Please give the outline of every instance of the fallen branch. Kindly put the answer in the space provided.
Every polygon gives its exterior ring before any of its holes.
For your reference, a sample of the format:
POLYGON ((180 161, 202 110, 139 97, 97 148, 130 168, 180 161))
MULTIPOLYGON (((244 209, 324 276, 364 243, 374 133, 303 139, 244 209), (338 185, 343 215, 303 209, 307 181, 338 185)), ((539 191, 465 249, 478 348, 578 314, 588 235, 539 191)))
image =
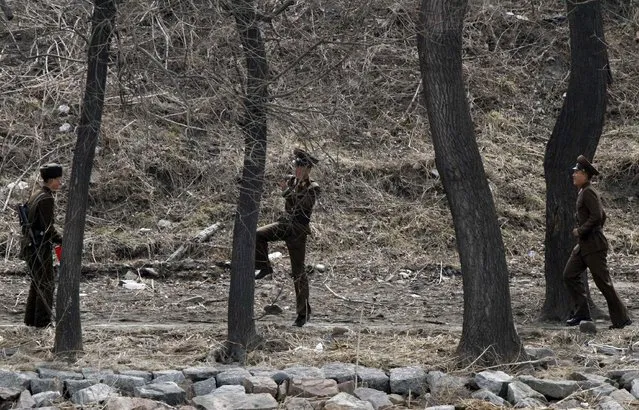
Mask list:
POLYGON ((383 306, 385 305, 376 302, 372 302, 363 300, 358 300, 347 298, 338 294, 331 289, 327 284, 323 284, 326 288, 330 292, 336 297, 340 299, 348 302, 357 303, 368 304, 376 306, 383 306))
POLYGON ((206 241, 221 227, 221 223, 216 223, 201 231, 192 239, 188 242, 182 245, 172 254, 164 262, 171 262, 181 258, 187 253, 190 248, 192 244, 198 243, 202 243, 206 241))

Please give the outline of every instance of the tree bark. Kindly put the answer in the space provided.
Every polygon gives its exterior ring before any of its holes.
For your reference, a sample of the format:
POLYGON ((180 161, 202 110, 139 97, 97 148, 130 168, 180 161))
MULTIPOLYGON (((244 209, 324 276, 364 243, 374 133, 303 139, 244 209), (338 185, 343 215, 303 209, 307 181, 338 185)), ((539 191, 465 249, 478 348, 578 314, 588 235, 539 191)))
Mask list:
POLYGON ((266 78, 267 72, 266 53, 255 10, 253 0, 243 0, 235 3, 233 10, 240 39, 243 47, 246 60, 247 75, 244 102, 245 112, 241 126, 245 140, 245 155, 237 209, 234 222, 231 278, 228 308, 228 340, 223 350, 218 352, 217 360, 222 362, 245 361, 246 353, 261 342, 254 324, 254 306, 255 238, 264 179, 267 139, 266 104, 268 95, 266 78))
POLYGON ((69 185, 69 195, 64 230, 64 255, 61 266, 56 304, 57 323, 54 346, 54 352, 59 355, 73 358, 76 352, 83 351, 79 298, 79 289, 83 240, 88 199, 89 182, 101 123, 109 57, 109 47, 116 11, 115 0, 95 0, 92 21, 92 32, 88 52, 87 77, 80 121, 77 131, 77 137, 69 185))
POLYGON ((607 83, 611 79, 602 21, 601 6, 599 1, 577 2, 573 0, 567 0, 567 8, 570 30, 571 58, 571 69, 567 93, 560 113, 546 148, 544 163, 546 190, 545 276, 546 280, 545 298, 540 319, 550 321, 564 320, 570 315, 571 303, 563 282, 563 270, 576 240, 571 234, 575 222, 574 217, 577 190, 573 185, 570 176, 578 155, 582 154, 592 161, 603 129, 606 106, 607 83))
POLYGON ((420 11, 420 23, 418 31, 418 47, 425 98, 438 168, 452 213, 463 275, 464 307, 462 336, 457 351, 462 361, 474 360, 486 364, 509 362, 520 357, 522 353, 521 343, 513 323, 507 270, 504 248, 495 208, 476 141, 470 112, 464 89, 461 54, 463 21, 467 6, 467 0, 423 0, 420 11))

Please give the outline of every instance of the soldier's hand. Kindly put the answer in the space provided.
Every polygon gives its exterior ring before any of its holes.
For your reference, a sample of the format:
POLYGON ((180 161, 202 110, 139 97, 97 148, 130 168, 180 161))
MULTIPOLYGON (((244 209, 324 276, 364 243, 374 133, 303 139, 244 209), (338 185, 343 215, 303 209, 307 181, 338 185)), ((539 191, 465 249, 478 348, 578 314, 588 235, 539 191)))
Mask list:
POLYGON ((579 232, 577 228, 574 228, 572 232, 573 236, 578 237, 579 237, 579 232))

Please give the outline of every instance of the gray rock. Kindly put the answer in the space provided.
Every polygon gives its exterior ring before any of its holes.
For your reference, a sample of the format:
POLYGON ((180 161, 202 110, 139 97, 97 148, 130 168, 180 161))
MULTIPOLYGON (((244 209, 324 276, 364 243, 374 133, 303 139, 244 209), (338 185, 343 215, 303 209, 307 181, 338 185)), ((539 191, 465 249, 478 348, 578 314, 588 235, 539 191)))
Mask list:
POLYGON ((596 374, 592 373, 582 372, 574 372, 569 375, 569 380, 582 381, 589 381, 594 382, 614 384, 615 383, 611 378, 596 374))
POLYGON ((425 407, 425 410, 455 410, 455 406, 451 405, 438 405, 440 406, 435 406, 425 407))
POLYGON ((501 397, 506 397, 508 384, 514 380, 511 376, 501 371, 496 371, 486 370, 476 374, 474 380, 478 387, 489 391, 501 397))
POLYGON ((138 377, 144 379, 145 383, 151 382, 153 377, 151 372, 147 371, 137 370, 123 370, 125 371, 120 371, 119 374, 127 376, 131 376, 138 377))
POLYGON ((597 406, 596 409, 601 410, 625 410, 624 406, 623 406, 613 399, 609 397, 603 397, 597 406))
POLYGON ((71 401, 75 404, 81 405, 85 405, 104 402, 111 396, 115 394, 115 389, 105 384, 99 383, 80 390, 73 394, 71 401))
POLYGON ((292 366, 282 370, 282 372, 286 374, 289 379, 302 378, 315 378, 317 379, 322 378, 326 378, 322 370, 316 367, 304 366, 292 366))
POLYGON ((304 398, 290 397, 284 401, 284 410, 315 410, 313 406, 309 400, 304 398))
POLYGON ((577 409, 582 408, 581 402, 579 400, 575 399, 566 399, 568 400, 563 400, 553 404, 552 407, 558 409, 577 409))
POLYGON ((494 393, 490 391, 485 389, 480 390, 476 391, 471 394, 471 398, 479 400, 487 401, 496 406, 502 407, 509 406, 506 400, 494 393))
POLYGON ((639 369, 634 368, 632 369, 618 369, 612 370, 607 372, 607 376, 612 379, 618 381, 619 379, 627 374, 631 373, 630 379, 635 379, 633 378, 639 377, 639 369))
POLYGON ((626 390, 630 390, 632 381, 639 378, 639 372, 630 372, 623 374, 619 379, 619 386, 625 388, 626 390))
POLYGON ((241 385, 246 378, 251 377, 251 374, 246 369, 240 368, 234 368, 223 371, 216 375, 217 383, 218 386, 227 385, 241 385))
POLYGON ((14 388, 0 387, 0 403, 2 403, 16 400, 20 395, 22 390, 14 388))
POLYGON ((209 410, 242 410, 246 409, 267 410, 274 410, 278 409, 278 402, 269 394, 264 393, 258 394, 214 394, 196 397, 192 400, 198 409, 209 410))
POLYGON ((30 389, 32 394, 36 394, 47 391, 57 391, 62 394, 64 386, 63 382, 57 378, 46 378, 42 379, 32 379, 31 382, 30 389))
POLYGON ((209 394, 216 390, 217 382, 215 376, 208 379, 195 382, 192 386, 194 396, 200 396, 209 394))
POLYGON ((78 391, 86 388, 96 384, 94 380, 85 379, 79 380, 70 379, 64 381, 64 391, 66 396, 70 397, 78 391))
POLYGON ((278 396, 277 395, 278 386, 272 378, 264 376, 252 376, 244 380, 243 385, 247 393, 252 394, 262 393, 266 393, 271 394, 274 398, 278 396))
POLYGON ((346 410, 350 409, 359 410, 374 410, 372 404, 367 401, 361 400, 349 394, 342 392, 332 397, 325 402, 324 409, 327 410, 346 410))
POLYGON ((388 394, 388 396, 389 400, 393 403, 393 405, 399 406, 397 405, 404 405, 406 401, 405 397, 401 395, 395 394, 388 394))
POLYGON ((243 385, 224 385, 217 388, 210 394, 214 395, 233 394, 238 394, 242 395, 246 393, 245 389, 243 385))
POLYGON ((357 376, 362 386, 371 388, 385 392, 390 392, 390 378, 383 370, 376 368, 361 367, 357 367, 356 370, 357 376))
POLYGON ((555 380, 539 379, 532 376, 525 375, 519 377, 518 380, 526 384, 533 389, 547 397, 555 399, 562 399, 581 389, 581 386, 576 381, 562 380, 555 380))
POLYGON ((547 407, 544 401, 539 400, 532 397, 525 397, 515 404, 514 408, 535 409, 543 408, 547 407))
POLYGON ((613 392, 608 396, 610 397, 619 403, 623 405, 625 405, 635 400, 635 399, 634 395, 633 395, 625 389, 617 389, 617 390, 613 392))
POLYGON ((325 379, 319 378, 315 379, 309 378, 294 378, 288 382, 288 391, 286 395, 306 398, 323 397, 331 397, 339 393, 336 380, 330 379, 325 379))
POLYGON ((143 398, 121 397, 112 397, 106 402, 105 410, 170 410, 175 408, 164 403, 143 398))
POLYGON ((353 380, 349 380, 349 381, 338 383, 337 387, 338 387, 339 392, 344 392, 353 395, 354 391, 356 387, 355 383, 353 380))
POLYGON ((32 399, 36 402, 35 407, 40 407, 51 406, 54 402, 62 397, 60 393, 52 391, 50 392, 43 392, 33 395, 32 394, 32 399))
POLYGON ((135 388, 134 395, 137 397, 161 401, 173 406, 184 403, 186 399, 186 392, 174 382, 162 382, 160 383, 154 383, 135 388))
POLYGON ((81 371, 85 379, 94 381, 96 383, 101 383, 105 375, 114 374, 113 370, 109 369, 86 368, 83 368, 81 371))
POLYGON ((176 370, 164 370, 162 371, 156 371, 152 372, 153 376, 153 383, 173 382, 177 384, 183 382, 186 378, 182 371, 176 370))
POLYGON ((507 389, 507 399, 511 404, 516 405, 526 398, 530 398, 538 400, 545 403, 546 401, 545 397, 540 393, 536 391, 530 387, 526 384, 520 381, 514 381, 509 383, 507 389))
POLYGON ((525 347, 525 351, 528 355, 530 359, 535 360, 539 360, 543 358, 552 358, 556 357, 555 352, 551 349, 544 347, 525 347))
POLYGON ((81 373, 70 371, 65 371, 47 368, 38 368, 37 372, 40 378, 45 379, 57 378, 61 380, 74 379, 82 379, 85 377, 81 373))
POLYGON ((4 370, 0 370, 0 387, 3 387, 19 389, 28 389, 30 386, 30 382, 32 379, 37 378, 37 374, 35 377, 31 377, 23 373, 4 370))
POLYGON ((467 380, 463 378, 447 374, 440 371, 429 371, 426 377, 426 380, 431 394, 438 395, 450 392, 464 392, 467 390, 465 386, 467 382, 467 380))
POLYGON ((639 399, 639 379, 633 379, 630 386, 630 392, 634 397, 639 399))
POLYGON ((103 383, 113 387, 124 393, 133 394, 136 387, 140 387, 145 385, 146 381, 144 378, 140 377, 122 374, 114 374, 112 375, 105 375, 103 383))
POLYGON ((203 381, 215 376, 220 373, 220 370, 214 367, 188 367, 190 368, 183 369, 182 372, 186 378, 195 382, 203 381))
POLYGON ((354 396, 361 400, 367 401, 373 406, 374 410, 379 410, 388 408, 393 406, 393 404, 386 393, 370 388, 361 387, 355 389, 353 393, 354 396))
POLYGON ((426 372, 421 367, 411 366, 409 367, 404 367, 391 369, 390 374, 390 387, 391 393, 404 394, 408 394, 410 393, 420 395, 426 392, 426 372))
POLYGON ((348 363, 342 363, 339 362, 335 363, 329 363, 322 366, 321 370, 323 373, 325 378, 335 379, 338 383, 343 383, 343 382, 355 380, 356 373, 355 372, 355 365, 348 363))
POLYGON ((604 383, 594 388, 590 388, 589 391, 592 395, 597 396, 608 396, 614 392, 618 390, 617 387, 615 387, 607 383, 604 383))
POLYGON ((14 407, 18 409, 23 408, 32 408, 36 406, 36 403, 28 389, 27 391, 26 389, 21 392, 21 393, 14 407))

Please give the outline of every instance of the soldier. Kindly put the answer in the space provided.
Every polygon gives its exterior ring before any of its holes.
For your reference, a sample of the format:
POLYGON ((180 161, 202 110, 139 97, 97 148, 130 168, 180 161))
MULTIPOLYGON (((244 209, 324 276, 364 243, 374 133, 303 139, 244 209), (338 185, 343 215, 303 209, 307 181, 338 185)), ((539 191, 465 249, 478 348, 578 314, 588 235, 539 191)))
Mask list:
POLYGON ((294 149, 294 155, 295 175, 288 176, 286 181, 282 182, 282 194, 285 199, 285 205, 286 215, 274 223, 261 227, 257 230, 256 237, 255 269, 260 271, 256 274, 255 279, 261 279, 273 272, 268 256, 268 242, 272 241, 283 240, 288 248, 296 296, 296 306, 297 318, 292 325, 301 327, 309 320, 311 312, 309 301, 309 286, 305 263, 306 239, 310 232, 309 223, 313 207, 320 192, 320 186, 309 177, 311 168, 319 161, 302 149, 294 149))
POLYGON ((46 327, 51 323, 53 299, 55 287, 52 254, 52 244, 62 244, 62 238, 55 229, 54 222, 54 200, 53 193, 61 188, 62 166, 53 162, 40 167, 40 174, 43 180, 43 184, 40 190, 36 191, 29 199, 27 203, 28 209, 28 220, 34 236, 23 235, 21 246, 21 256, 27 263, 31 281, 27 302, 24 321, 27 326, 46 327))
POLYGON ((576 326, 582 321, 592 321, 587 300, 586 286, 582 279, 582 272, 588 267, 595 283, 606 299, 612 324, 610 329, 620 329, 632 323, 630 319, 626 308, 614 288, 607 265, 607 258, 608 242, 602 231, 607 218, 599 195, 590 182, 591 178, 599 173, 584 156, 580 155, 577 159, 577 163, 573 169, 573 183, 579 190, 576 206, 577 227, 572 232, 574 236, 578 238, 578 243, 574 248, 566 265, 563 274, 564 280, 575 307, 574 315, 566 321, 568 326, 576 326))

